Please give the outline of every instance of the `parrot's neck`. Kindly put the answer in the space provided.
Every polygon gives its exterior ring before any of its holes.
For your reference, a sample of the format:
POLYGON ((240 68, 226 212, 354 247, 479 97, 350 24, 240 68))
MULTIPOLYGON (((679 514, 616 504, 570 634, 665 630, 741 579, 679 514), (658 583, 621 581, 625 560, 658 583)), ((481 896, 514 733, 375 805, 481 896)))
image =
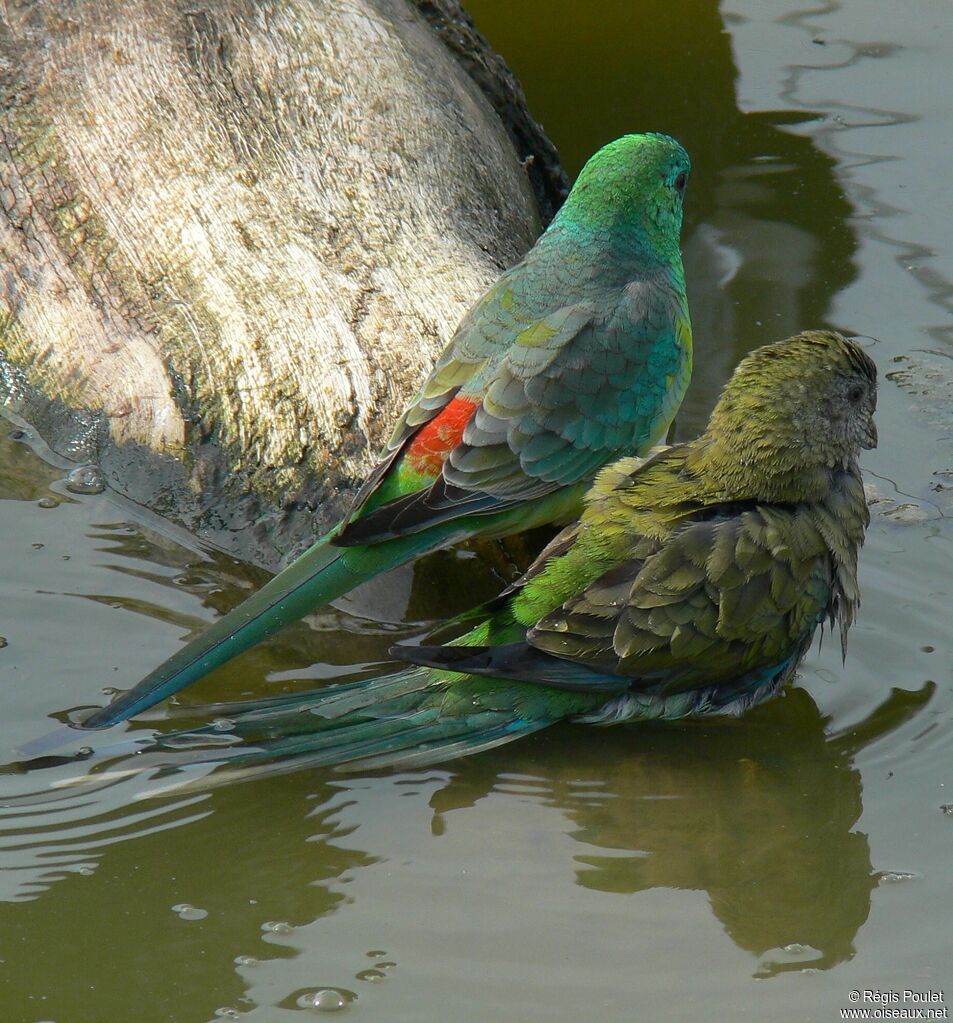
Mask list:
POLYGON ((749 429, 748 443, 736 443, 736 437, 706 434, 696 442, 686 462, 687 467, 705 481, 705 489, 727 501, 755 500, 769 503, 796 504, 821 502, 830 489, 833 479, 845 473, 859 477, 859 469, 854 459, 834 463, 824 460, 807 460, 803 449, 795 445, 779 445, 760 443, 755 430, 749 429))
POLYGON ((642 274, 656 268, 675 266, 682 273, 679 239, 680 221, 660 224, 647 213, 640 216, 627 216, 625 210, 608 207, 573 205, 566 203, 536 245, 545 254, 551 253, 562 261, 573 258, 596 265, 604 272, 607 266, 616 265, 642 274))

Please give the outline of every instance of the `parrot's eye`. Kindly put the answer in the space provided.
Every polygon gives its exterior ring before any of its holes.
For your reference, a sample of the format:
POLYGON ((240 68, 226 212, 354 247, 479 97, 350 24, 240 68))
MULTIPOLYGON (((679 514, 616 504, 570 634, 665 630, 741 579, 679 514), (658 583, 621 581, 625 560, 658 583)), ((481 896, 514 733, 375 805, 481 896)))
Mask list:
POLYGON ((677 176, 674 182, 674 187, 680 194, 684 192, 687 182, 687 174, 682 170, 677 176))
POLYGON ((849 388, 848 395, 848 399, 852 404, 856 404, 860 402, 864 395, 864 388, 862 384, 856 383, 849 388))

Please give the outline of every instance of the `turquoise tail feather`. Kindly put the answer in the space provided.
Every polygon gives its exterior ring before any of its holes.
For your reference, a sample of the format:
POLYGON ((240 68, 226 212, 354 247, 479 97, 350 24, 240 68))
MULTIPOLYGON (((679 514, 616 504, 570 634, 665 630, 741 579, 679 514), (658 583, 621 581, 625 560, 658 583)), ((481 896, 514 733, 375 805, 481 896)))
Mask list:
POLYGON ((462 714, 458 702, 445 706, 449 675, 426 668, 411 668, 394 674, 294 695, 216 706, 215 712, 233 712, 229 721, 153 737, 149 743, 127 741, 105 746, 83 756, 83 764, 136 754, 135 773, 157 768, 163 792, 169 789, 205 788, 256 778, 284 774, 306 768, 330 767, 347 772, 395 767, 415 769, 465 756, 509 742, 553 723, 561 714, 537 716, 521 713, 516 704, 471 702, 462 714))
POLYGON ((194 683, 216 668, 310 612, 326 604, 381 572, 395 567, 436 546, 433 534, 418 534, 368 547, 343 548, 332 545, 333 532, 316 543, 313 547, 236 608, 214 623, 119 698, 84 721, 81 727, 91 729, 110 727, 143 711, 194 683))
POLYGON ((285 626, 346 593, 375 576, 403 564, 423 554, 476 535, 493 537, 572 517, 578 508, 584 486, 570 487, 507 513, 476 516, 439 523, 430 529, 366 546, 338 547, 333 542, 339 528, 335 528, 248 599, 212 625, 110 705, 92 714, 80 726, 89 730, 110 727, 137 714, 185 688, 234 657, 281 630, 285 626))

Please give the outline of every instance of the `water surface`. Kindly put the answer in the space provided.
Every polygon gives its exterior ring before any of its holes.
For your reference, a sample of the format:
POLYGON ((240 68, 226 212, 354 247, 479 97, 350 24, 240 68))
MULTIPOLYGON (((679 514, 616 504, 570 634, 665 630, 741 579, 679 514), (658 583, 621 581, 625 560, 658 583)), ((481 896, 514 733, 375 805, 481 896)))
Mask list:
MULTIPOLYGON (((71 496, 62 483, 66 469, 28 434, 0 437, 0 610, 3 760, 0 857, 0 1006, 10 1022, 122 1020, 186 1023, 231 1017, 262 1023, 311 1018, 308 999, 325 987, 339 990, 348 1017, 390 1021, 716 1019, 837 1020, 853 989, 938 991, 953 999, 948 913, 953 900, 953 613, 953 395, 951 190, 953 15, 946 0, 869 0, 804 8, 784 0, 651 4, 473 0, 473 16, 522 79, 530 102, 574 174, 590 151, 622 131, 656 128, 676 134, 694 156, 684 247, 697 340, 697 372, 676 429, 683 438, 697 434, 729 370, 750 348, 805 327, 832 326, 869 335, 881 373, 880 448, 862 462, 880 497, 861 563, 864 602, 844 666, 835 642, 812 651, 795 688, 739 721, 593 730, 567 725, 442 769, 351 777, 316 771, 204 792, 153 797, 149 773, 92 773, 94 784, 55 787, 85 772, 74 764, 19 774, 15 749, 76 708, 101 702, 103 686, 130 684, 265 577, 110 496, 71 496)), ((469 555, 443 554, 291 629, 185 695, 198 703, 367 673, 386 660, 388 646, 454 602, 494 588, 514 570, 506 556, 480 567, 479 583, 454 597, 454 579, 477 564, 469 555)))

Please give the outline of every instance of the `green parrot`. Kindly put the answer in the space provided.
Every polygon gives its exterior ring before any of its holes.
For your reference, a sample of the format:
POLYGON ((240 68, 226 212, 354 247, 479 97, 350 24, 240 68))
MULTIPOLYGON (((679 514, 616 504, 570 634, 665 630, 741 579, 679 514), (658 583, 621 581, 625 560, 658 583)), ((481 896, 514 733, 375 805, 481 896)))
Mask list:
POLYGON ((859 345, 835 332, 810 331, 754 351, 742 361, 725 387, 703 436, 644 460, 628 457, 603 469, 586 495, 581 517, 557 535, 519 581, 483 609, 481 622, 447 646, 395 647, 392 653, 415 666, 387 676, 306 693, 230 705, 227 723, 158 739, 159 749, 230 739, 241 745, 220 753, 192 751, 201 763, 222 759, 253 775, 316 765, 346 765, 347 769, 429 765, 499 745, 563 719, 602 724, 625 720, 668 719, 707 713, 736 714, 776 693, 791 676, 824 620, 840 628, 842 650, 859 601, 857 558, 869 517, 857 455, 875 444, 876 366, 859 345))
POLYGON ((690 171, 690 158, 675 140, 661 133, 627 135, 603 147, 587 163, 557 216, 522 261, 509 269, 471 309, 397 425, 376 468, 369 475, 344 520, 259 591, 192 641, 112 704, 88 717, 83 727, 104 728, 151 707, 292 622, 382 572, 433 550, 476 536, 499 536, 551 522, 567 522, 578 514, 583 493, 599 469, 620 455, 645 453, 664 436, 684 396, 691 374, 692 342, 679 243, 683 198, 690 171))

